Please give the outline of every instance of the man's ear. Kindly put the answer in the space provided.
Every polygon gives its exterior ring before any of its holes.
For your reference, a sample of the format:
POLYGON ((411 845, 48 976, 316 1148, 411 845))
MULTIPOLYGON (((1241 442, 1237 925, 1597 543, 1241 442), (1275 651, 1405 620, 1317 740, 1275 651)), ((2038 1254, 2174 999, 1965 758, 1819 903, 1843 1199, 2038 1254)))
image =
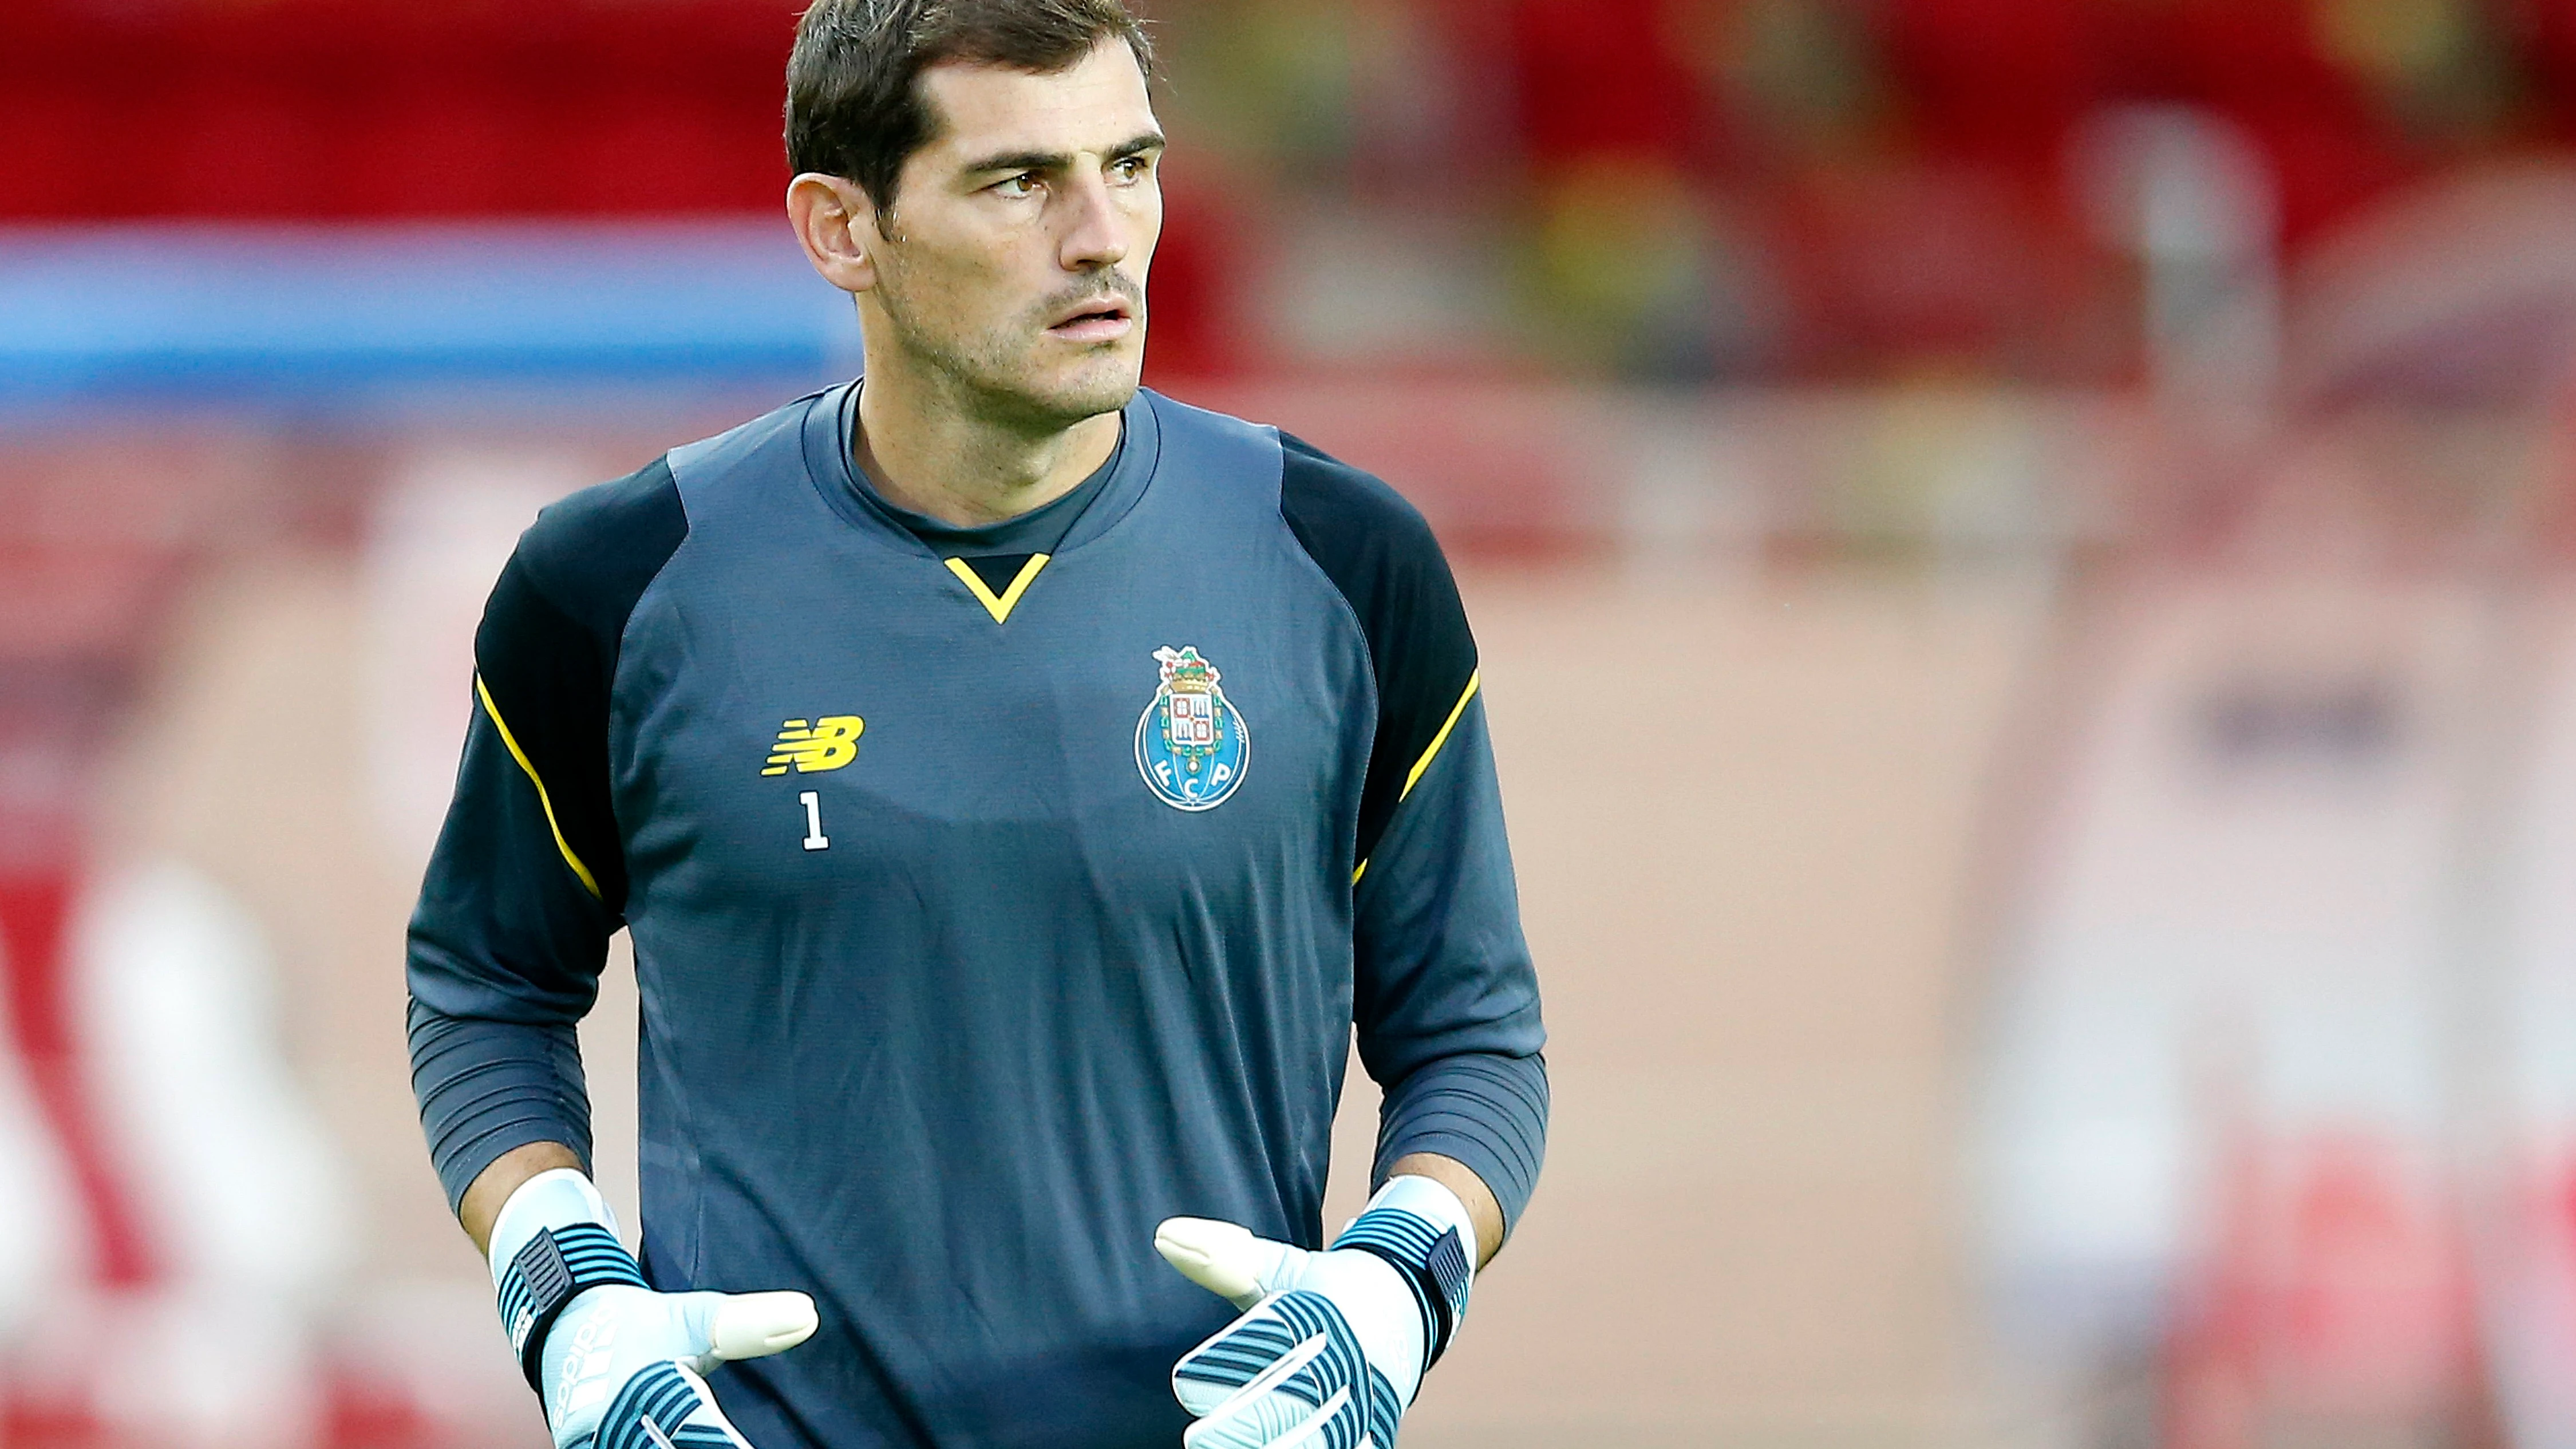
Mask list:
POLYGON ((793 228, 815 271, 837 288, 855 294, 873 289, 877 282, 875 249, 884 243, 875 209, 861 188, 847 179, 811 172, 795 176, 788 189, 785 206, 793 228))

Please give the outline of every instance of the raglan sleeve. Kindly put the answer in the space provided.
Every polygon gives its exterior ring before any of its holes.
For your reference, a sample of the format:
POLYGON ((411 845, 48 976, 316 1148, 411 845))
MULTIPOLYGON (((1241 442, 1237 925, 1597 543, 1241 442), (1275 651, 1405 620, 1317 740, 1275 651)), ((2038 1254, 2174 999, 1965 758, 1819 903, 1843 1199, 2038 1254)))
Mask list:
POLYGON ((632 553, 639 500, 665 528, 676 507, 665 468, 580 494, 548 509, 521 539, 489 597, 476 637, 472 713, 454 793, 410 923, 407 948, 408 1028, 414 1089, 434 1165, 453 1207, 484 1168, 514 1148, 543 1141, 564 1144, 590 1160, 589 1106, 575 1028, 594 1003, 611 936, 622 923, 625 884, 620 838, 610 805, 607 713, 618 632, 633 601, 600 566, 632 553))
POLYGON ((1410 1153, 1438 1153, 1469 1166, 1494 1191, 1509 1226, 1520 1219, 1543 1161, 1549 1102, 1538 984, 1522 929, 1476 647, 1451 570, 1426 521, 1385 484, 1287 438, 1282 503, 1293 527, 1360 616, 1378 692, 1378 721, 1361 797, 1354 886, 1355 1026, 1363 1066, 1384 1091, 1374 1175, 1410 1153))

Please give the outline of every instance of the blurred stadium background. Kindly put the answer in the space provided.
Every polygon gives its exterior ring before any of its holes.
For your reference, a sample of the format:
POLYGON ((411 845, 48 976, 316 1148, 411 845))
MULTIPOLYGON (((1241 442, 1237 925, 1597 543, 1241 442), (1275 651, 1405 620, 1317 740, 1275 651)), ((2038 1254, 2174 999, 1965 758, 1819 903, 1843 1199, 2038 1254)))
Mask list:
MULTIPOLYGON (((2576 138, 2576 9, 2557 0, 1145 0, 1166 48, 1171 222, 1155 269, 1151 383, 1284 426, 1386 475, 1431 514, 1464 571, 1551 1017, 1557 1129, 1540 1197, 1406 1431, 1407 1446, 2563 1449, 2576 1443, 2576 138)), ((467 719, 470 629, 497 565, 538 504, 855 368, 847 305, 808 273, 778 218, 777 106, 792 0, 7 0, 0 4, 0 1347, 0 1446, 460 1449, 543 1444, 415 1133, 400 1031, 400 935, 467 719)), ((631 1202, 632 988, 615 984, 587 1036, 606 1180, 631 1202)), ((1337 1203, 1355 1203, 1374 1092, 1350 1092, 1337 1203)))

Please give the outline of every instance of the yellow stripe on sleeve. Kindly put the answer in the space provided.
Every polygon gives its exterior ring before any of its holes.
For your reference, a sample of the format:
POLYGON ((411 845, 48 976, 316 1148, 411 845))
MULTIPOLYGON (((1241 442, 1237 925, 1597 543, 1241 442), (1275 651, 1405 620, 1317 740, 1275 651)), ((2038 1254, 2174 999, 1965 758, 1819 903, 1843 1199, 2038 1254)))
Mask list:
MULTIPOLYGON (((1480 690, 1481 669, 1473 671, 1460 697, 1437 733, 1409 771, 1399 798, 1399 803, 1407 797, 1441 751, 1469 703, 1480 690)), ((1357 885, 1370 863, 1363 859, 1353 872, 1352 885, 1357 885)))
POLYGON ((1473 671, 1458 701, 1429 745, 1408 773, 1403 791, 1399 794, 1399 802, 1408 795, 1442 749, 1468 704, 1479 691, 1481 670, 1473 671))
POLYGON ((561 829, 542 779, 504 721, 479 672, 475 679, 476 692, 484 710, 491 720, 508 750, 535 788, 555 842, 563 858, 593 898, 603 898, 594 876, 570 846, 561 829))

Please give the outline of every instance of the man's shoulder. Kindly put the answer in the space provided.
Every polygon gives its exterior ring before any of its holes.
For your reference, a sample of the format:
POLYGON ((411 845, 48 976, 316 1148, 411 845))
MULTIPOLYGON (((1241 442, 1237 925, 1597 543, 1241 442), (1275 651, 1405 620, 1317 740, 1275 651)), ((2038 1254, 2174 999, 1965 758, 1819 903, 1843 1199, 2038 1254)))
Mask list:
POLYGON ((781 468, 802 475, 808 428, 828 433, 830 445, 838 446, 840 406, 858 384, 849 382, 813 392, 722 432, 673 449, 663 459, 673 473, 684 498, 694 499, 746 472, 765 473, 781 468))
POLYGON ((1332 572, 1361 551, 1380 561, 1396 556, 1439 552, 1432 530, 1418 509, 1377 475, 1335 456, 1288 431, 1178 401, 1160 393, 1148 393, 1166 434, 1203 434, 1256 443, 1277 460, 1281 513, 1304 547, 1332 572))
POLYGON ((806 415, 829 391, 809 395, 725 431, 673 449, 632 474, 577 491, 546 507, 519 541, 518 560, 538 589, 567 611, 580 612, 579 602, 594 599, 622 600, 628 605, 685 541, 692 527, 692 506, 709 502, 709 491, 784 446, 800 468, 799 435, 806 415))
POLYGON ((1420 511, 1384 480, 1297 437, 1283 432, 1280 513, 1299 545, 1359 613, 1374 642, 1386 631, 1390 613, 1404 615, 1425 595, 1455 599, 1449 567, 1432 528, 1420 511))
POLYGON ((519 541, 517 561, 539 593, 566 613, 588 615, 592 601, 623 598, 628 605, 685 540, 690 525, 667 455, 624 477, 580 490, 545 508, 519 541))
POLYGON ((1279 436, 1283 452, 1282 512, 1312 552, 1318 545, 1339 552, 1365 543, 1374 552, 1427 552, 1436 556, 1439 549, 1430 525, 1418 509, 1380 477, 1332 455, 1301 438, 1283 431, 1279 436))
POLYGON ((1453 574, 1425 516, 1385 481, 1290 434, 1282 433, 1281 515, 1299 544, 1348 605, 1366 642, 1377 687, 1378 724, 1357 820, 1358 855, 1366 861, 1410 783, 1405 766, 1426 762, 1475 689, 1477 650, 1453 574))

